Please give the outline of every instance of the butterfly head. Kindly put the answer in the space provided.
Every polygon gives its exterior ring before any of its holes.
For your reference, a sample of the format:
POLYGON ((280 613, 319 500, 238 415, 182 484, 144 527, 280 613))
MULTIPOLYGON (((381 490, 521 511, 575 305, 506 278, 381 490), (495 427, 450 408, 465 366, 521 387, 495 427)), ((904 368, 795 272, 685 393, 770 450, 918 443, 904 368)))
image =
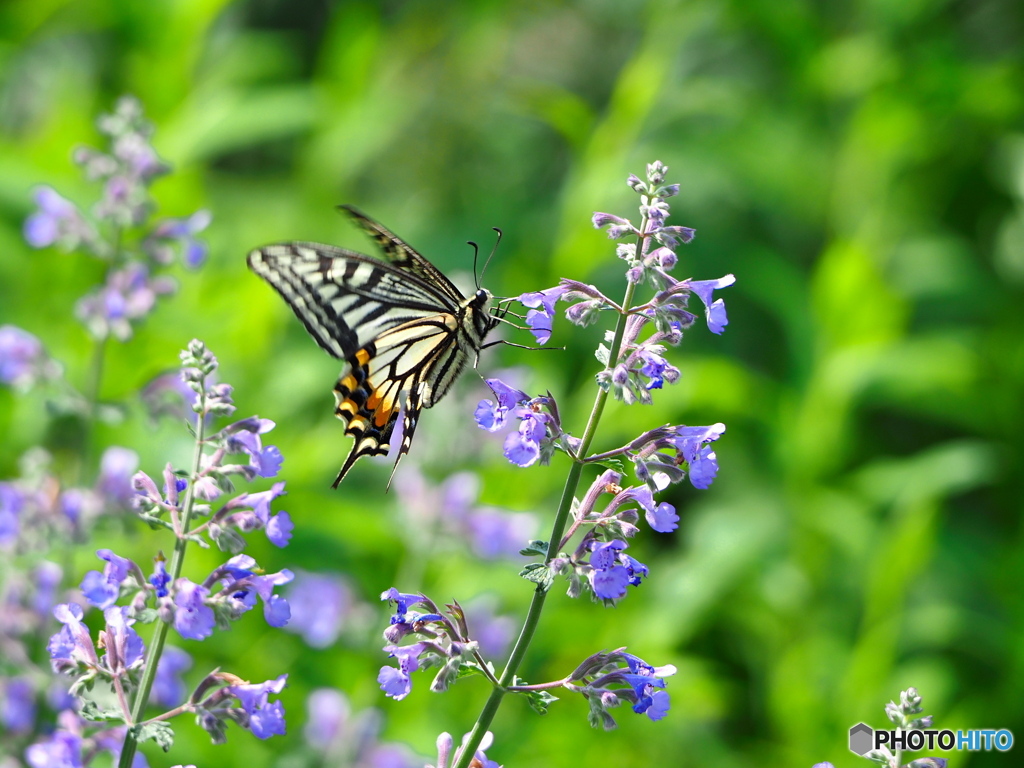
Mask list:
POLYGON ((473 310, 470 314, 473 320, 478 336, 481 340, 498 322, 491 314, 490 310, 493 303, 493 296, 487 289, 479 288, 469 302, 469 306, 473 310))

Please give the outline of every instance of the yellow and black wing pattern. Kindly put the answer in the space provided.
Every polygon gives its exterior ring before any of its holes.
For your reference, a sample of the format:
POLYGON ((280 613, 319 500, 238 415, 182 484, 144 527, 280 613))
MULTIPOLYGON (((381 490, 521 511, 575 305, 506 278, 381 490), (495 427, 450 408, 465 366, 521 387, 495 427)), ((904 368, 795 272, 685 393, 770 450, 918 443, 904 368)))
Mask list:
POLYGON ((499 321, 490 313, 493 297, 483 288, 467 299, 439 270, 393 233, 351 206, 340 207, 378 243, 384 256, 380 259, 333 246, 306 242, 287 242, 254 249, 248 256, 248 265, 283 297, 320 347, 346 362, 334 388, 336 402, 335 415, 346 423, 345 433, 356 440, 332 486, 336 488, 359 457, 387 454, 400 413, 404 413, 402 441, 395 464, 408 452, 421 410, 439 402, 468 363, 475 359, 487 335, 499 321))

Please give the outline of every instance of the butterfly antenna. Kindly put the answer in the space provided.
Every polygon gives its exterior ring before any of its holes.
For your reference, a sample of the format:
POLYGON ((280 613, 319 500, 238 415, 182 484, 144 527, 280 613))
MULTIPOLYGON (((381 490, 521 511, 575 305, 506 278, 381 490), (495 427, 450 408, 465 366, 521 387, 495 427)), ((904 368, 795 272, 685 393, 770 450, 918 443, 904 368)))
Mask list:
POLYGON ((503 236, 503 233, 501 229, 496 227, 491 227, 497 234, 497 238, 490 254, 487 259, 481 272, 480 278, 481 282, 485 272, 493 257, 494 256, 503 236))
POLYGON ((477 275, 477 266, 479 250, 479 247, 477 243, 473 241, 467 241, 467 244, 471 246, 474 250, 473 269, 475 286, 478 290, 480 286, 479 278, 477 275))

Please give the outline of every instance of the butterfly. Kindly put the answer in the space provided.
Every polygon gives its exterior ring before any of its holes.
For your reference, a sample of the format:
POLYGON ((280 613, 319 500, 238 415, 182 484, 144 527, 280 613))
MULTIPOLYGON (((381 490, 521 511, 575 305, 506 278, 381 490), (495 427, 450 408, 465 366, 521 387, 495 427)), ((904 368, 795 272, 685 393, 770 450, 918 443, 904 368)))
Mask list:
POLYGON ((335 415, 346 423, 345 433, 356 440, 332 486, 336 488, 360 457, 388 454, 393 431, 404 408, 402 440, 394 468, 409 450, 421 410, 439 402, 471 360, 475 361, 488 333, 501 321, 491 313, 493 295, 482 287, 467 299, 440 271, 404 241, 354 207, 338 206, 379 245, 383 259, 333 246, 306 242, 288 242, 260 247, 248 253, 248 266, 283 297, 320 347, 346 362, 335 386, 335 415))

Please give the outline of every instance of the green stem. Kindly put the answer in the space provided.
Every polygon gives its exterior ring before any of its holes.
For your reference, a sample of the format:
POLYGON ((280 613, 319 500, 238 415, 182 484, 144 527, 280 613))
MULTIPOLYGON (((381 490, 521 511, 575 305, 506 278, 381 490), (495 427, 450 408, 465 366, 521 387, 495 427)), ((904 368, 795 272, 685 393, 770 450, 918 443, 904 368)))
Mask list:
MULTIPOLYGON (((546 598, 547 588, 538 583, 520 634, 499 680, 500 685, 493 688, 453 768, 468 768, 478 747, 487 731, 508 689, 513 683, 538 626, 546 598)), ((571 465, 552 527, 545 562, 549 563, 558 553, 562 537, 585 464, 578 457, 571 465)), ((576 454, 580 458, 587 454, 608 398, 608 391, 602 388, 598 392, 576 454)), ((614 368, 620 351, 635 287, 634 283, 628 283, 609 353, 609 366, 614 368)), ((645 237, 641 234, 638 250, 643 251, 645 237)), ((640 229, 642 233, 646 231, 647 224, 646 217, 640 229)))
MULTIPOLYGON (((156 624, 143 675, 133 703, 132 712, 118 766, 122 768, 130 768, 137 749, 139 732, 158 666, 169 630, 170 624, 159 619, 156 624)), ((170 583, 174 583, 180 577, 187 545, 194 502, 195 483, 199 475, 205 436, 205 382, 200 397, 201 408, 198 415, 196 440, 189 483, 182 505, 183 516, 169 571, 170 583)))

